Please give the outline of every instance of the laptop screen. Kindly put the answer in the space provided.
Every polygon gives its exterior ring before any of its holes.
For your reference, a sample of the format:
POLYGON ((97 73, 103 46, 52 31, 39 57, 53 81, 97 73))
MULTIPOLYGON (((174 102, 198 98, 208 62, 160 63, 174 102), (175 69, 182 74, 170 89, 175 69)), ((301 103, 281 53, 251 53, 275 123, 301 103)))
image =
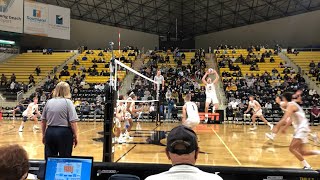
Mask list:
POLYGON ((92 158, 70 157, 72 158, 51 157, 49 157, 46 164, 46 168, 45 179, 48 180, 90 180, 91 176, 91 172, 93 160, 92 158))

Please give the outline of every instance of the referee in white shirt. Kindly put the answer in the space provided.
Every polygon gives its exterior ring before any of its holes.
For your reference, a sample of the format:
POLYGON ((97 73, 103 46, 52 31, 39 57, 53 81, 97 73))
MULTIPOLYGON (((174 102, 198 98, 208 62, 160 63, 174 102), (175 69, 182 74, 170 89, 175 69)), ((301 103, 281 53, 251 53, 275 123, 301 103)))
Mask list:
MULTIPOLYGON (((164 91, 165 83, 164 77, 161 74, 161 70, 159 69, 158 68, 156 76, 154 77, 154 81, 158 83, 156 84, 154 84, 154 89, 156 90, 157 94, 157 98, 159 101, 158 97, 159 99, 159 95, 158 93, 162 93, 160 92, 164 91), (162 88, 162 89, 159 88, 163 87, 162 88)), ((161 98, 161 94, 160 95, 161 98)))
POLYGON ((186 127, 186 126, 181 125, 172 129, 167 138, 166 154, 169 160, 171 160, 173 167, 167 171, 159 174, 150 176, 145 179, 148 180, 223 180, 220 176, 202 171, 195 166, 196 161, 198 157, 199 150, 197 137, 195 133, 192 129, 186 127))

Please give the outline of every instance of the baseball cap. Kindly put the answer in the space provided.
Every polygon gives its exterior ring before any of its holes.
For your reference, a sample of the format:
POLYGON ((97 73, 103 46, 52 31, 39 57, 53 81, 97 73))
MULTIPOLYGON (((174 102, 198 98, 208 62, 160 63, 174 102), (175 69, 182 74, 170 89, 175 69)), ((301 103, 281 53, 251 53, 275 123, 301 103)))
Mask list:
POLYGON ((181 125, 172 129, 169 134, 167 138, 167 150, 172 153, 180 155, 184 154, 188 154, 198 149, 198 147, 197 136, 193 130, 185 126, 181 125))

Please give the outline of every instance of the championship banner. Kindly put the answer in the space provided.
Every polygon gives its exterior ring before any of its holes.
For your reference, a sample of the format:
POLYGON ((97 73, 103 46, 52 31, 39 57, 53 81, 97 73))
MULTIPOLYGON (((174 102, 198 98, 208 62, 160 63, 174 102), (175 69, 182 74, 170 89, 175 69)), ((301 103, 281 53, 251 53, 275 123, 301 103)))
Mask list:
POLYGON ((49 9, 49 19, 48 36, 50 37, 64 39, 70 40, 70 9, 51 5, 48 5, 49 9))
POLYGON ((0 30, 5 31, 20 33, 24 32, 23 31, 23 0, 0 0, 0 30))
POLYGON ((33 1, 29 1, 25 0, 24 5, 24 33, 29 34, 43 36, 48 36, 48 5, 46 4, 38 3, 33 1))

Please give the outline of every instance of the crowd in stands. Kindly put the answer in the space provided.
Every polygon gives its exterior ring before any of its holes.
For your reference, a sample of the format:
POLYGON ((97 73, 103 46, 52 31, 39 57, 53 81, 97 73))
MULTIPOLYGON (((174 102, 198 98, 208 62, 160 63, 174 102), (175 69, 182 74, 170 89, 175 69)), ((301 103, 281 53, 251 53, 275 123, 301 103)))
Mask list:
MULTIPOLYGON (((28 84, 26 84, 22 82, 17 82, 16 80, 16 76, 13 72, 12 74, 9 81, 8 82, 8 78, 3 74, 2 73, 1 78, 0 87, 6 88, 5 89, 8 91, 13 92, 17 92, 23 90, 25 92, 27 92, 28 88, 28 84)), ((34 83, 34 77, 31 75, 30 74, 29 80, 30 80, 29 84, 32 83, 34 83)))
POLYGON ((320 81, 320 62, 316 63, 312 60, 309 65, 310 69, 309 74, 313 75, 311 76, 314 77, 315 77, 317 81, 320 81))
MULTIPOLYGON (((247 54, 242 54, 238 57, 234 57, 230 58, 230 55, 226 53, 226 49, 222 49, 218 46, 216 54, 221 59, 218 63, 220 68, 229 68, 229 71, 225 71, 221 72, 222 76, 222 80, 230 108, 231 109, 239 108, 241 112, 247 109, 248 99, 248 95, 254 95, 257 101, 263 106, 267 113, 271 114, 271 110, 279 110, 279 106, 275 102, 275 97, 280 95, 285 91, 293 91, 297 89, 302 89, 304 92, 303 96, 304 102, 303 107, 309 107, 315 105, 319 106, 319 96, 316 91, 311 89, 309 90, 305 80, 299 72, 296 72, 286 63, 275 64, 273 69, 270 71, 265 70, 263 74, 259 68, 259 65, 265 63, 274 63, 272 56, 277 56, 278 50, 270 51, 265 50, 261 52, 262 49, 251 47, 247 48, 247 54), (241 64, 250 66, 250 73, 242 73, 239 63, 241 64), (269 62, 267 62, 263 59, 269 57, 269 62), (237 66, 233 64, 237 62, 237 66), (282 70, 279 72, 279 67, 282 70)), ((309 66, 316 67, 314 63, 309 66)))

